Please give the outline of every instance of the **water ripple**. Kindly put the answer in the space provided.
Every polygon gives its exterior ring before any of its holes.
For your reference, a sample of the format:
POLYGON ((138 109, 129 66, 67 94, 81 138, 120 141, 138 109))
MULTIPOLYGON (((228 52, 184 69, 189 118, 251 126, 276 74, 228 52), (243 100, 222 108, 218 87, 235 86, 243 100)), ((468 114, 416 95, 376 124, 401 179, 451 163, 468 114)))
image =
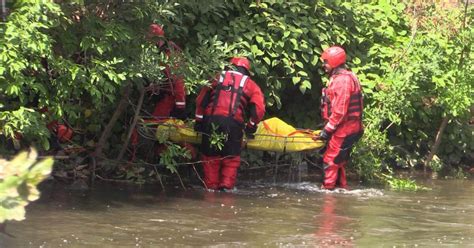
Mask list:
POLYGON ((365 189, 356 189, 352 190, 340 189, 331 190, 321 189, 319 185, 319 184, 312 183, 308 182, 303 182, 299 183, 296 183, 284 184, 283 187, 291 189, 295 189, 305 191, 322 193, 331 194, 338 194, 351 195, 365 197, 377 197, 384 196, 384 192, 382 190, 378 189, 369 188, 365 189))

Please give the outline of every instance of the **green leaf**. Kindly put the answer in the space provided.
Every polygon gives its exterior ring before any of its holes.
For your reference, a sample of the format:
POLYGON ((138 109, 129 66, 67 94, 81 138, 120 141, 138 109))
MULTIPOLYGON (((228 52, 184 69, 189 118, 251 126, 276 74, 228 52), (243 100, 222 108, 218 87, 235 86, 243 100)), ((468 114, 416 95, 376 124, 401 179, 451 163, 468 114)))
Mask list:
POLYGON ((297 40, 293 38, 291 38, 290 41, 293 45, 293 47, 295 50, 299 50, 296 48, 300 48, 299 47, 297 40))
POLYGON ((72 80, 75 80, 77 75, 79 71, 79 67, 73 67, 70 69, 71 75, 72 80))
POLYGON ((271 65, 271 62, 270 58, 266 57, 263 58, 263 59, 267 65, 271 65))
POLYGON ((307 73, 304 71, 298 71, 298 73, 297 74, 304 77, 308 77, 308 73, 307 73))
POLYGON ((312 87, 311 82, 307 80, 303 80, 305 81, 302 81, 301 85, 306 88, 309 89, 313 88, 312 87))
POLYGON ((307 88, 302 85, 301 86, 300 84, 299 89, 303 94, 305 94, 307 88))
POLYGON ((50 174, 53 162, 52 157, 36 163, 37 154, 34 150, 29 153, 23 152, 18 155, 10 162, 4 162, 1 164, 2 172, 0 175, 0 200, 2 203, 0 207, 0 224, 7 220, 23 220, 25 215, 25 208, 28 202, 38 199, 40 193, 35 187, 50 174))
POLYGON ((298 67, 303 68, 304 68, 304 66, 302 62, 298 61, 295 62, 295 63, 298 67))
POLYGON ((361 60, 360 59, 356 57, 356 59, 355 57, 352 61, 355 65, 359 65, 361 62, 361 60))
POLYGON ((104 52, 103 48, 99 46, 96 48, 96 49, 101 56, 104 52))
POLYGON ((316 66, 319 60, 320 59, 316 56, 313 56, 313 57, 310 63, 311 65, 316 66))
POLYGON ((259 49, 256 45, 252 45, 251 47, 251 51, 254 55, 258 56, 263 54, 264 52, 259 49))
POLYGON ((295 84, 295 85, 301 81, 301 77, 293 77, 292 80, 293 84, 295 84))

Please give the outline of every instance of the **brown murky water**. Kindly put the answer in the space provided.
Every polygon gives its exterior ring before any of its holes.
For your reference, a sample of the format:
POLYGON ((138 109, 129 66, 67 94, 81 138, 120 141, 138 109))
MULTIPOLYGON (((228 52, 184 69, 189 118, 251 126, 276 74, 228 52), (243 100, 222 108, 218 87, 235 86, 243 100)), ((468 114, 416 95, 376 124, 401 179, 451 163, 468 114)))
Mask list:
POLYGON ((0 236, 0 247, 167 247, 171 246, 264 247, 338 247, 342 246, 357 247, 440 247, 474 247, 474 180, 437 180, 423 182, 424 186, 432 187, 431 191, 415 192, 395 192, 377 189, 357 189, 349 191, 327 192, 318 189, 317 184, 305 183, 272 185, 264 184, 246 186, 242 184, 236 193, 209 192, 199 189, 184 191, 178 189, 164 193, 152 188, 142 189, 133 189, 115 185, 102 186, 90 192, 74 192, 50 185, 44 190, 41 199, 28 208, 27 219, 22 222, 10 223, 7 229, 15 238, 0 236))

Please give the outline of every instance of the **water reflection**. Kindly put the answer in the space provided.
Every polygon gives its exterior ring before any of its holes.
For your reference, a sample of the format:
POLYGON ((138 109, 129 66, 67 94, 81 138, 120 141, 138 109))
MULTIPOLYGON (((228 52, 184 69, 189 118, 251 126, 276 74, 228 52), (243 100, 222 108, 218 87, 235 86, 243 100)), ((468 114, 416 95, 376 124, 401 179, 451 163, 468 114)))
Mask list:
POLYGON ((324 194, 323 196, 321 209, 320 210, 319 218, 316 218, 316 222, 318 227, 315 233, 316 244, 326 247, 338 247, 342 246, 349 247, 353 247, 352 239, 340 231, 345 229, 349 223, 350 219, 340 214, 337 207, 340 203, 335 195, 331 194, 324 194))
POLYGON ((202 195, 204 201, 201 202, 202 208, 205 212, 207 216, 204 216, 204 218, 217 218, 221 221, 225 221, 232 220, 236 218, 236 213, 233 211, 228 211, 236 208, 235 207, 236 195, 233 193, 217 192, 213 192, 205 191, 202 195), (222 208, 225 211, 221 211, 222 208))

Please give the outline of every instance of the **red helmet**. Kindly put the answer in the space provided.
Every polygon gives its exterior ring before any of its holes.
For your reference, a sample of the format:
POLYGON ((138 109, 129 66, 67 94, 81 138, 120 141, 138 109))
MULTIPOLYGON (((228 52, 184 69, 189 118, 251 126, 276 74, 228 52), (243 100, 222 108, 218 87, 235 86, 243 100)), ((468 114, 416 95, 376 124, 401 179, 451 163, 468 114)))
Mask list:
POLYGON ((346 61, 346 54, 343 48, 338 46, 333 46, 324 50, 321 56, 321 59, 332 69, 333 69, 345 63, 346 61))
POLYGON ((162 37, 166 36, 165 35, 164 31, 161 25, 153 23, 149 27, 149 34, 152 35, 162 37))
POLYGON ((233 57, 230 61, 230 63, 236 66, 240 66, 245 68, 248 71, 250 71, 250 61, 245 57, 233 57))

